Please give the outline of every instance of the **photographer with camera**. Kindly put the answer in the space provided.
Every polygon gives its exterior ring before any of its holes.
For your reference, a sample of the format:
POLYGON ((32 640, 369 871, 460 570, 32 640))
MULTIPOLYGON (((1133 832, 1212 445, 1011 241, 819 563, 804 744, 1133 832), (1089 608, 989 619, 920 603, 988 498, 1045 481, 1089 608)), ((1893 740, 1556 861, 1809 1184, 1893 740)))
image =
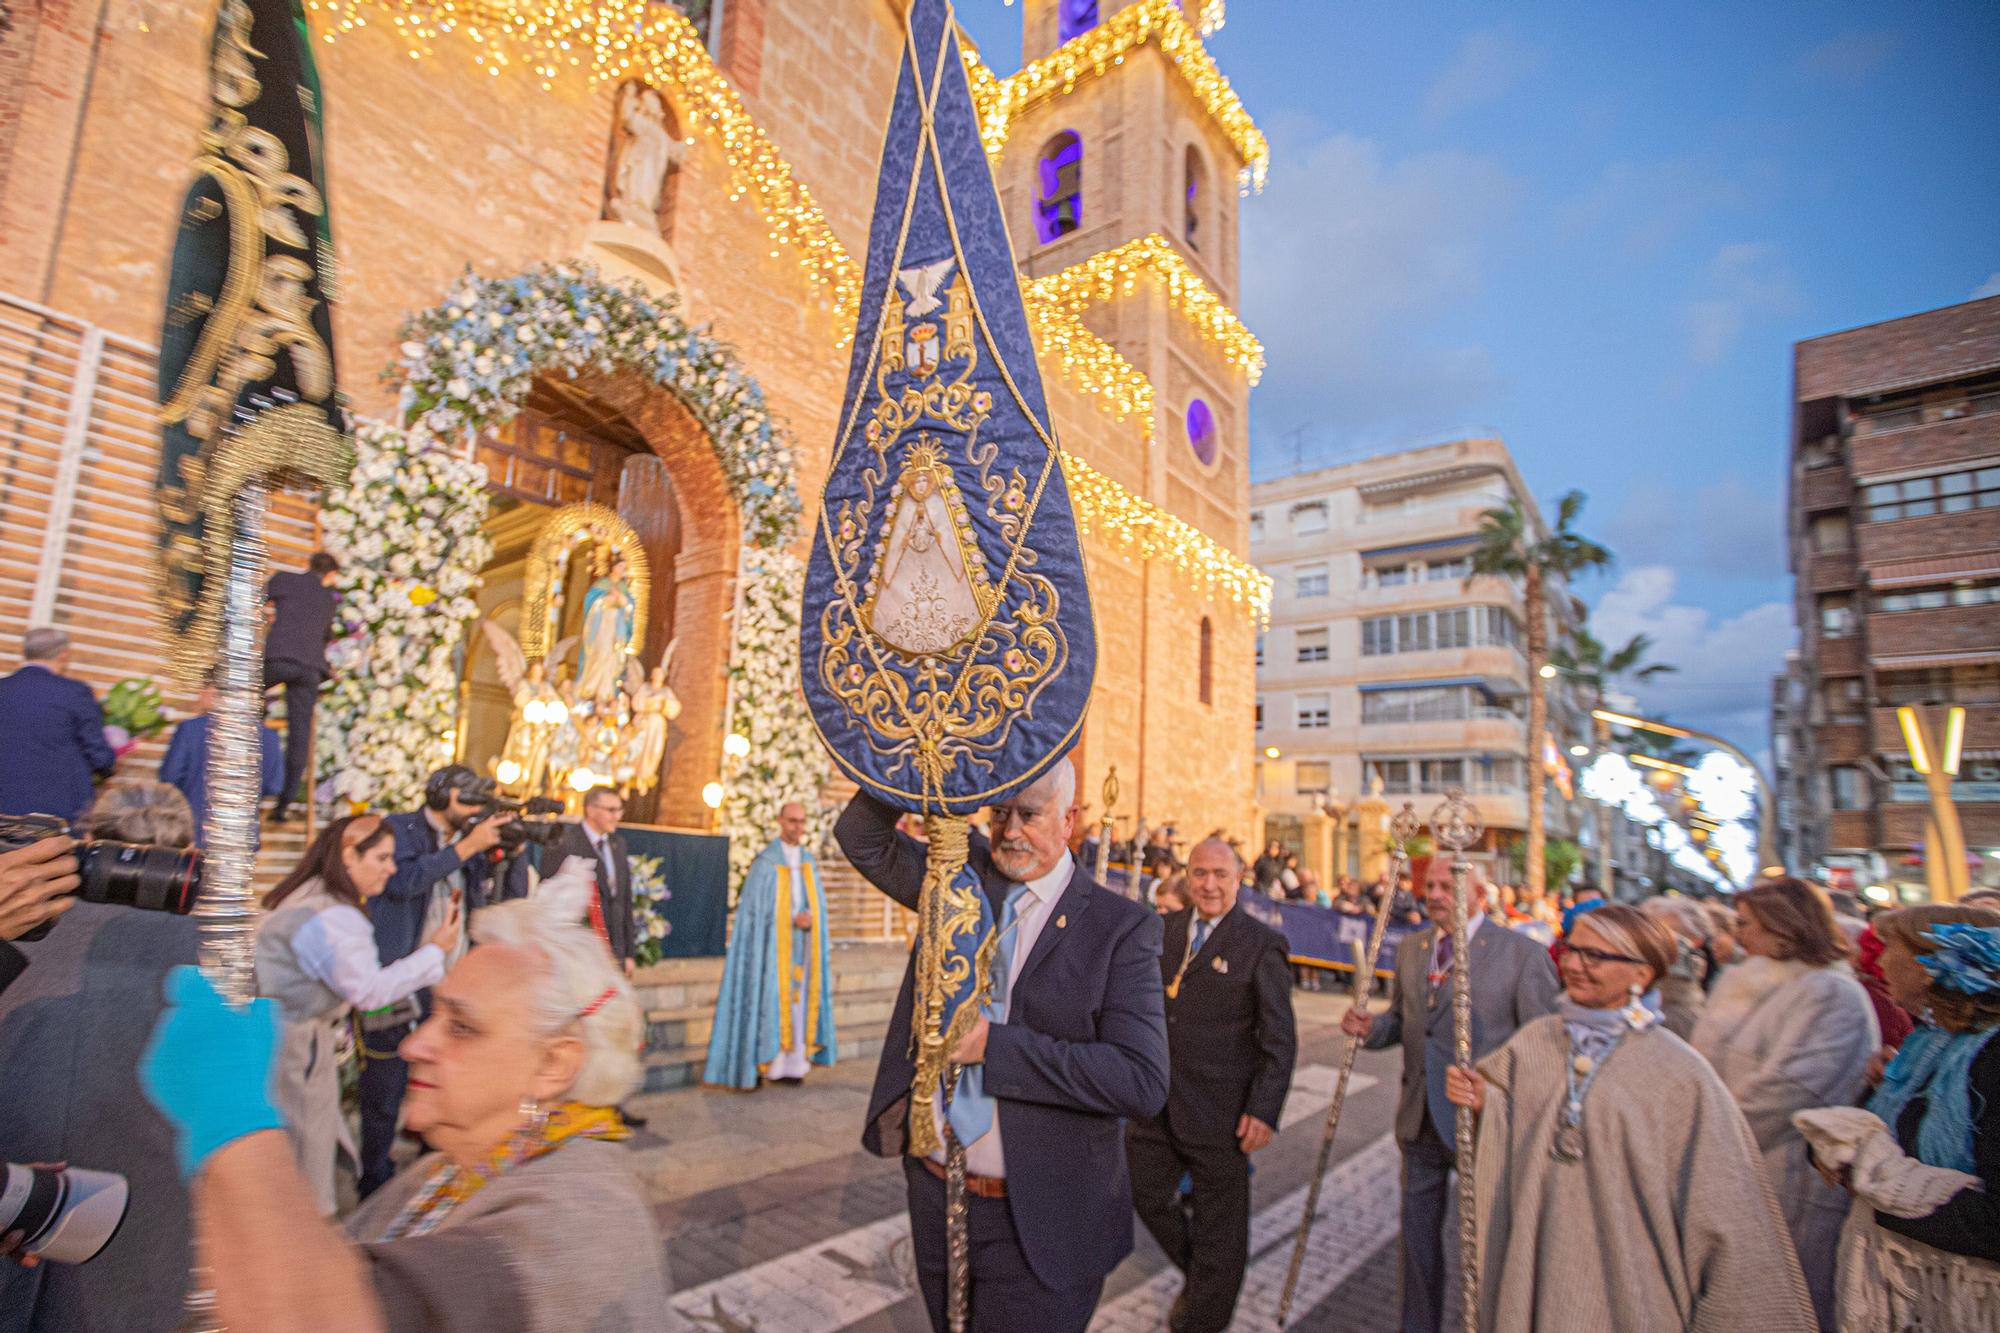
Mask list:
MULTIPOLYGON (((434 771, 426 783, 423 809, 389 816, 383 821, 393 837, 395 869, 381 893, 367 903, 380 963, 389 966, 415 953, 461 905, 466 916, 494 902, 526 895, 528 870, 519 856, 504 856, 506 843, 519 843, 504 832, 519 817, 494 801, 491 782, 463 764, 452 764, 434 771), (502 853, 504 882, 495 890, 495 853, 502 853)), ((391 1158, 408 1071, 396 1048, 428 1011, 428 989, 360 1016, 363 1063, 359 1083, 361 1130, 360 1196, 365 1198, 393 1175, 391 1158)), ((463 938, 444 963, 448 967, 464 950, 463 938)))
POLYGON ((301 1169, 323 1216, 336 1211, 335 1160, 342 1148, 359 1160, 340 1109, 337 1041, 352 1011, 379 1009, 436 984, 445 974, 447 959, 459 952, 464 917, 455 902, 441 925, 414 952, 392 964, 382 965, 364 905, 383 891, 395 869, 393 840, 382 816, 366 814, 336 820, 317 837, 301 862, 262 902, 267 913, 258 927, 256 958, 258 994, 279 1001, 284 1025, 274 1089, 301 1169))
MULTIPOLYGON (((101 790, 70 836, 46 836, 0 855, 0 928, 9 934, 62 917, 44 938, 20 943, 19 952, 32 964, 0 1002, 0 1163, 69 1163, 69 1190, 54 1211, 67 1214, 80 1205, 77 1171, 113 1172, 127 1183, 125 1221, 90 1262, 45 1262, 31 1269, 0 1262, 0 1328, 166 1330, 177 1326, 191 1255, 187 1191, 173 1163, 173 1130, 140 1093, 134 1065, 163 1008, 163 981, 172 968, 198 958, 197 925, 184 911, 193 900, 150 883, 190 879, 193 820, 183 795, 164 783, 115 781, 101 790), (18 916, 8 906, 24 898, 40 904, 18 916), (9 894, 9 880, 30 885, 25 893, 9 894)), ((50 1216, 50 1229, 74 1234, 79 1219, 50 1216)), ((65 1258, 60 1247, 44 1258, 65 1258)))
POLYGON ((0 993, 28 967, 27 955, 10 943, 52 921, 74 906, 78 883, 73 840, 59 833, 0 854, 0 993))

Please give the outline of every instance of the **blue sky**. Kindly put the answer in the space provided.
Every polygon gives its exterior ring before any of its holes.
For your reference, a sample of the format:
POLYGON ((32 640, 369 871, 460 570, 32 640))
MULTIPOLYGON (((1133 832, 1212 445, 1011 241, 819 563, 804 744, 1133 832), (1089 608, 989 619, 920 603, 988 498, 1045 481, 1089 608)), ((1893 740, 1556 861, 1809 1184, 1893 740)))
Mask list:
MULTIPOLYGON (((1230 0, 1228 22, 1209 47, 1274 145, 1268 188, 1243 204, 1241 314, 1266 343, 1271 366, 1252 400, 1253 474, 1290 470, 1297 428, 1307 465, 1478 430, 1501 434, 1544 505, 1572 486, 1590 496, 1583 527, 1619 554, 1614 574, 1583 586, 1605 638, 1651 632, 1681 671, 1644 692, 1647 705, 1762 749, 1769 678, 1793 640, 1781 528, 1793 341, 2000 291, 2000 4, 1758 1, 1696 4, 1369 4, 1316 0, 1230 0)), ((959 17, 998 71, 1019 67, 1019 11, 994 0, 959 0, 959 17)))

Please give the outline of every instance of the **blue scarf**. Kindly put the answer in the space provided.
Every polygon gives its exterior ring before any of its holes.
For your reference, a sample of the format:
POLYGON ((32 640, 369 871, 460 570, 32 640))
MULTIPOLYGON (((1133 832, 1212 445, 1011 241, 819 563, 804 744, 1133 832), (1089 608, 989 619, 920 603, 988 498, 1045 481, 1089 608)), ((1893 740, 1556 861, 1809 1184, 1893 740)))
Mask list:
POLYGON ((1918 1131, 1916 1156, 1928 1165, 1974 1173, 1974 1120, 1985 1108, 1973 1108, 1969 1080, 1970 1065, 1999 1028, 1954 1034, 1924 1022, 1907 1038, 1885 1071, 1882 1082, 1866 1107, 1886 1123, 1893 1135, 1910 1100, 1921 1095, 1926 1103, 1918 1131))

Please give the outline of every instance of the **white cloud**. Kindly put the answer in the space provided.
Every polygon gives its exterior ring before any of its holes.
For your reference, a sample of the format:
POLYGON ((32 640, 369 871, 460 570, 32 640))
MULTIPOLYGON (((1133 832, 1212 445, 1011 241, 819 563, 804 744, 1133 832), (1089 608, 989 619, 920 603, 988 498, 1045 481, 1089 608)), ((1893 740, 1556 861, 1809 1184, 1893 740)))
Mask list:
POLYGON ((1720 620, 1707 609, 1676 600, 1678 575, 1666 565, 1632 567, 1599 599, 1590 619, 1593 634, 1614 648, 1635 634, 1646 634, 1654 641, 1653 660, 1673 664, 1678 670, 1640 685, 1620 685, 1638 697, 1646 712, 1720 735, 1754 755, 1767 743, 1771 677, 1783 668, 1784 654, 1795 640, 1792 607, 1783 601, 1766 602, 1720 620))
POLYGON ((1422 112, 1425 121, 1433 127, 1466 110, 1500 100, 1546 65, 1549 54, 1542 48, 1524 40, 1510 25, 1469 33, 1425 95, 1422 112))
POLYGON ((1285 147, 1265 191, 1242 207, 1243 318, 1265 343, 1270 365, 1253 401, 1260 426, 1275 435, 1310 421, 1309 444, 1377 443, 1456 427, 1493 396, 1499 379, 1486 349, 1430 331, 1481 285, 1489 232, 1511 211, 1521 188, 1492 157, 1442 150, 1391 160, 1376 143, 1344 133, 1285 147))
POLYGON ((1886 30, 1847 30, 1804 52, 1798 60, 1799 71, 1809 78, 1853 87, 1865 82, 1889 62, 1901 42, 1897 32, 1886 30))
POLYGON ((1967 299, 1980 299, 1993 296, 2000 295, 2000 272, 1995 272, 1974 290, 1967 299))
POLYGON ((1779 264, 1776 248, 1763 243, 1738 243, 1723 244, 1703 267, 1698 283, 1703 295, 1681 302, 1675 312, 1688 360, 1701 367, 1719 364, 1729 355, 1747 324, 1758 317, 1788 313, 1800 307, 1799 292, 1789 273, 1779 264))

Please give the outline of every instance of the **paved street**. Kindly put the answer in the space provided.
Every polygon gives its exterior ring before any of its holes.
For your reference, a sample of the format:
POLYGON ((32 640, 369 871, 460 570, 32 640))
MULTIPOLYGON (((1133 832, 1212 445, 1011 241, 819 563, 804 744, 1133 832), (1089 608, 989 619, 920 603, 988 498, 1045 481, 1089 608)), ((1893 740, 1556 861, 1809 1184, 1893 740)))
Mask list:
MULTIPOLYGON (((687 1329, 732 1333, 818 1333, 928 1329, 910 1264, 901 1167, 858 1150, 859 1127, 875 1061, 851 1060, 797 1088, 768 1088, 753 1095, 690 1088, 635 1099, 650 1124, 632 1145, 656 1199, 676 1293, 673 1304, 687 1329)), ((1311 1330, 1375 1330, 1393 1327, 1396 1307, 1396 1154, 1390 1132, 1397 1053, 1361 1055, 1293 1309, 1292 1327, 1311 1330)), ((1296 993, 1302 1052, 1280 1135, 1255 1161, 1250 1269, 1234 1328, 1270 1330, 1337 1069, 1341 1040, 1334 1025, 1346 999, 1334 993, 1296 993)), ((1110 1277, 1093 1333, 1134 1333, 1161 1328, 1180 1280, 1142 1230, 1135 1253, 1110 1277)))

